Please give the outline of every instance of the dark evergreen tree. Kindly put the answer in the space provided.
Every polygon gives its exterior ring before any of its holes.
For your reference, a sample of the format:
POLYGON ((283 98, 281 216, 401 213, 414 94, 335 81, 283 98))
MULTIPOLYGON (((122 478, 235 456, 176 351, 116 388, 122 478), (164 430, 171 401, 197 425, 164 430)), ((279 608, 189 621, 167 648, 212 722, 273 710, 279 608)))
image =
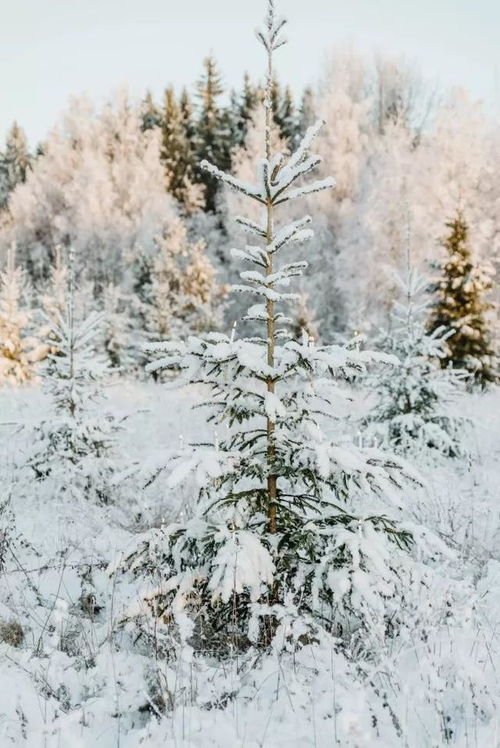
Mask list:
POLYGON ((298 113, 297 130, 299 136, 302 136, 315 120, 315 115, 314 94, 312 88, 306 87, 302 96, 300 108, 298 113))
POLYGON ((297 137, 297 125, 298 125, 295 106, 292 93, 290 88, 287 84, 280 99, 278 108, 275 114, 275 122, 280 128, 282 134, 287 140, 290 145, 294 143, 297 137))
POLYGON ((27 140, 23 130, 15 121, 8 133, 6 140, 6 145, 4 153, 0 155, 0 208, 6 208, 10 194, 17 184, 24 182, 29 168, 31 160, 28 148, 27 140))
POLYGON ((273 120, 278 124, 280 106, 281 102, 281 85, 278 79, 274 78, 272 82, 271 90, 270 92, 271 104, 273 115, 273 120))
POLYGON ((185 87, 181 91, 179 102, 185 134, 192 154, 192 161, 194 164, 196 148, 196 125, 194 120, 193 107, 190 95, 185 87))
POLYGON ((142 118, 142 126, 143 132, 152 129, 162 126, 162 115, 160 109, 156 104, 150 91, 147 91, 141 108, 142 118))
POLYGON ((260 87, 253 84, 247 72, 244 76, 243 86, 239 108, 239 114, 238 118, 239 124, 239 138, 238 145, 243 145, 247 134, 248 126, 253 114, 263 97, 263 93, 260 87))
POLYGON ((297 126, 295 112, 295 107, 290 87, 288 86, 283 90, 278 80, 274 79, 271 91, 271 100, 273 112, 273 117, 275 124, 279 127, 281 135, 291 144, 296 140, 297 126))
POLYGON ((190 129, 190 121, 188 103, 184 97, 184 111, 178 102, 173 87, 166 88, 162 124, 162 158, 165 164, 166 172, 167 189, 180 203, 188 214, 202 206, 202 187, 194 185, 194 157, 193 144, 190 129))
POLYGON ((226 111, 226 122, 228 130, 229 146, 232 149, 241 145, 242 122, 240 116, 241 107, 239 94, 235 89, 231 89, 229 100, 229 105, 226 111))
MULTIPOLYGON (((205 159, 215 164, 220 168, 228 168, 230 148, 227 135, 227 114, 218 102, 224 91, 222 82, 214 56, 210 55, 203 62, 204 71, 197 84, 197 94, 199 101, 199 113, 197 123, 197 153, 198 163, 205 159)), ((197 178, 205 187, 205 206, 207 211, 215 212, 218 187, 216 179, 198 168, 197 178)))
POLYGON ((439 328, 444 328, 453 332, 448 338, 445 354, 440 360, 442 367, 451 367, 468 370, 475 382, 483 386, 498 380, 498 356, 494 346, 493 313, 496 305, 486 299, 487 293, 493 289, 494 270, 490 263, 474 261, 468 241, 469 229, 463 213, 459 210, 451 221, 446 224, 449 233, 442 243, 447 255, 444 260, 436 265, 439 275, 430 288, 436 299, 429 319, 428 326, 431 332, 439 328))
POLYGON ((186 172, 185 153, 187 144, 185 135, 182 112, 176 98, 173 87, 168 87, 165 91, 162 124, 162 158, 165 164, 168 189, 178 200, 182 202, 182 193, 186 172))

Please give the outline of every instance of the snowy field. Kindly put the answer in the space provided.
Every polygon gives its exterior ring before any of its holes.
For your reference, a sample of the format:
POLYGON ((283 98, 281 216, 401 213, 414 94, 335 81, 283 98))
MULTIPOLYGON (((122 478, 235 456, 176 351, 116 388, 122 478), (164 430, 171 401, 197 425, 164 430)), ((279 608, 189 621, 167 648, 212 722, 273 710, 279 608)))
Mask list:
POLYGON ((130 610, 141 603, 135 581, 113 570, 143 529, 168 523, 190 513, 189 497, 159 481, 141 491, 138 478, 127 477, 136 465, 153 467, 166 449, 187 439, 213 438, 200 411, 191 409, 195 394, 159 384, 118 382, 109 391, 109 400, 116 417, 126 417, 119 438, 119 461, 124 476, 121 502, 111 506, 56 501, 50 492, 16 467, 29 447, 30 430, 48 407, 37 386, 0 390, 3 569, 1 574, 0 609, 0 744, 51 748, 159 746, 277 746, 428 747, 448 745, 481 748, 500 746, 500 521, 499 517, 500 439, 500 391, 466 397, 461 406, 473 421, 466 460, 443 459, 432 466, 421 466, 427 485, 404 496, 416 521, 433 531, 443 546, 434 541, 414 566, 395 634, 361 648, 335 647, 333 641, 306 642, 297 652, 246 652, 222 662, 186 648, 173 658, 155 660, 122 623, 130 610), (169 695, 166 710, 155 703, 155 688, 169 695))
POLYGON ((242 89, 228 91, 211 53, 192 92, 167 87, 160 102, 150 93, 134 102, 125 91, 98 107, 82 96, 73 100, 40 146, 30 150, 22 129, 14 123, 0 157, 0 748, 305 748, 500 748, 500 372, 498 310, 500 129, 462 93, 440 94, 402 60, 335 52, 314 89, 303 89, 299 105, 277 74, 277 53, 287 41, 284 20, 269 0, 258 34, 265 78, 244 77, 242 89))

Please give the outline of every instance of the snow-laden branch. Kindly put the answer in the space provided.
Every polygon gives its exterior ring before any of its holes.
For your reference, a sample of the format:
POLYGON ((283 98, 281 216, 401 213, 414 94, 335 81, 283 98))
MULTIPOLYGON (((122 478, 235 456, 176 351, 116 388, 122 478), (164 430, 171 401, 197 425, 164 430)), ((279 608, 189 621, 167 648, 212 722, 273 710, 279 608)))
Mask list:
POLYGON ((297 148, 291 156, 286 167, 292 170, 299 166, 307 155, 314 139, 325 124, 324 120, 319 119, 312 125, 308 128, 297 148))
POLYGON ((288 284, 290 278, 301 276, 308 265, 308 263, 304 261, 292 263, 286 265, 278 271, 267 276, 266 279, 267 283, 272 284, 288 284))
POLYGON ((241 216, 235 216, 235 222, 242 226, 245 231, 255 234, 263 238, 267 237, 266 236, 266 228, 248 218, 241 216))
POLYGON ((294 293, 281 293, 272 288, 263 285, 255 286, 249 286, 241 284, 232 285, 232 290, 237 293, 248 293, 256 296, 260 296, 275 303, 286 301, 298 301, 301 295, 294 293))
POLYGON ((311 216, 307 215, 302 218, 283 227, 274 235, 272 242, 268 245, 267 250, 270 254, 274 254, 282 247, 290 242, 301 242, 311 238, 314 234, 312 230, 306 230, 303 228, 312 222, 311 216))
MULTIPOLYGON (((289 190, 290 186, 299 179, 308 174, 321 163, 321 158, 316 155, 308 155, 313 140, 323 125, 321 120, 308 129, 297 149, 286 162, 283 154, 277 154, 269 159, 262 159, 259 163, 257 171, 257 184, 253 185, 243 181, 219 169, 214 165, 205 160, 201 162, 201 168, 229 186, 264 205, 268 204, 277 205, 302 196, 334 187, 336 182, 331 178, 323 179, 298 188, 289 190)), ((248 230, 261 236, 266 236, 265 228, 245 218, 235 219, 248 230)))
POLYGON ((266 275, 256 271, 243 271, 239 274, 243 281, 254 283, 262 289, 270 288, 275 285, 289 285, 291 278, 301 276, 304 270, 307 266, 307 262, 295 262, 287 265, 273 273, 266 275))
POLYGON ((260 188, 238 179, 220 169, 205 159, 200 162, 200 168, 221 181, 249 197, 259 201, 266 205, 265 192, 260 188))
POLYGON ((301 197, 335 187, 335 181, 332 177, 321 180, 318 180, 308 185, 291 190, 280 198, 278 198, 274 204, 278 205, 293 199, 301 198, 301 197))
POLYGON ((235 258, 247 261, 265 268, 266 266, 266 254, 263 248, 256 246, 248 246, 244 249, 234 248, 231 249, 231 255, 235 258))
POLYGON ((300 165, 293 169, 286 167, 276 175, 275 180, 271 184, 273 203, 275 203, 277 198, 298 178, 307 174, 319 165, 322 160, 320 156, 311 156, 304 160, 300 165))

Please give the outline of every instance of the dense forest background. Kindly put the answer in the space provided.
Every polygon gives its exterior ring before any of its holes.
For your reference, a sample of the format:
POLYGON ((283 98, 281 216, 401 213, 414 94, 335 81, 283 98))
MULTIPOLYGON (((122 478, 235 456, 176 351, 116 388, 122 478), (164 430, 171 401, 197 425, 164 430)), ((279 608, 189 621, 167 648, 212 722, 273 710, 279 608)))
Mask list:
MULTIPOLYGON (((0 262, 5 265, 8 247, 17 246, 15 264, 25 272, 24 298, 30 310, 41 306, 40 299, 56 295, 54 277, 56 264, 66 264, 70 246, 73 253, 81 304, 106 310, 108 341, 114 363, 125 367, 137 361, 134 351, 146 337, 231 326, 239 314, 238 303, 226 301, 225 286, 237 277, 230 250, 241 238, 229 216, 239 212, 239 200, 198 167, 204 158, 246 180, 259 153, 263 130, 262 83, 245 76, 240 89, 227 91, 214 56, 205 58, 198 82, 179 91, 169 87, 158 102, 148 92, 142 101, 133 101, 123 90, 98 109, 87 97, 73 99, 43 143, 29 147, 20 124, 13 124, 0 157, 0 262)), ((411 242, 413 262, 427 275, 431 263, 443 258, 448 223, 459 210, 466 221, 473 257, 497 267, 500 254, 500 127, 462 91, 437 91, 403 60, 363 56, 342 48, 333 53, 316 87, 296 96, 276 78, 273 88, 274 144, 289 152, 318 115, 327 122, 317 141, 323 174, 336 174, 336 190, 311 198, 307 207, 317 224, 316 236, 307 253, 311 271, 302 282, 298 328, 306 323, 322 339, 373 333, 386 324, 398 290, 394 275, 402 269, 407 245, 411 242)))

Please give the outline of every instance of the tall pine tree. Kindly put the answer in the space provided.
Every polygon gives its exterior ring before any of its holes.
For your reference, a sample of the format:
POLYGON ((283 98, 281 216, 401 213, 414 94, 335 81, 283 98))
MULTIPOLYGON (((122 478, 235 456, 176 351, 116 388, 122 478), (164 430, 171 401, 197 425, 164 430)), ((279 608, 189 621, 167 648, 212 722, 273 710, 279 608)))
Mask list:
POLYGON ((162 125, 162 113, 154 100, 151 92, 147 91, 141 107, 142 123, 142 130, 145 131, 159 127, 162 125))
POLYGON ((192 153, 192 164, 194 168, 196 157, 196 124, 194 118, 193 106, 190 95, 184 86, 180 93, 179 103, 184 129, 191 153, 192 153))
MULTIPOLYGON (((228 142, 227 121, 226 113, 219 103, 224 90, 221 77, 214 57, 210 55, 203 62, 203 73, 197 84, 197 95, 199 102, 199 109, 197 123, 197 153, 198 163, 206 159, 215 164, 220 168, 227 168, 229 161, 230 146, 228 142)), ((218 187, 217 180, 210 174, 198 169, 198 178, 205 186, 205 205, 207 211, 215 212, 218 187)))
POLYGON ((189 103, 185 98, 183 105, 178 101, 173 87, 168 87, 165 94, 162 122, 162 146, 161 155, 165 165, 166 173, 167 189, 179 202, 188 214, 203 206, 202 186, 194 184, 194 155, 190 129, 189 103))
POLYGON ((248 73, 244 73, 243 85, 238 110, 238 121, 239 137, 234 145, 241 146, 244 144, 248 129, 254 115, 256 109, 262 99, 263 93, 261 89, 253 84, 248 73))
POLYGON ((487 294, 492 290, 494 270, 490 263, 474 261, 468 240, 469 228, 462 211, 458 210, 454 218, 446 224, 449 233, 442 243, 447 257, 435 267, 440 272, 430 289, 435 298, 428 325, 431 332, 441 327, 452 332, 447 341, 446 353, 440 360, 443 367, 451 366, 468 371, 479 385, 484 386, 499 379, 498 356, 494 343, 494 328, 493 313, 496 306, 487 299, 487 294))
POLYGON ((311 87, 306 87, 302 95, 298 116, 297 129, 299 136, 302 136, 315 120, 315 106, 314 93, 311 87))
POLYGON ((274 117, 276 123, 279 127, 284 138, 286 138, 292 148, 297 138, 297 131, 298 125, 296 111, 291 88, 287 85, 283 91, 274 117))

